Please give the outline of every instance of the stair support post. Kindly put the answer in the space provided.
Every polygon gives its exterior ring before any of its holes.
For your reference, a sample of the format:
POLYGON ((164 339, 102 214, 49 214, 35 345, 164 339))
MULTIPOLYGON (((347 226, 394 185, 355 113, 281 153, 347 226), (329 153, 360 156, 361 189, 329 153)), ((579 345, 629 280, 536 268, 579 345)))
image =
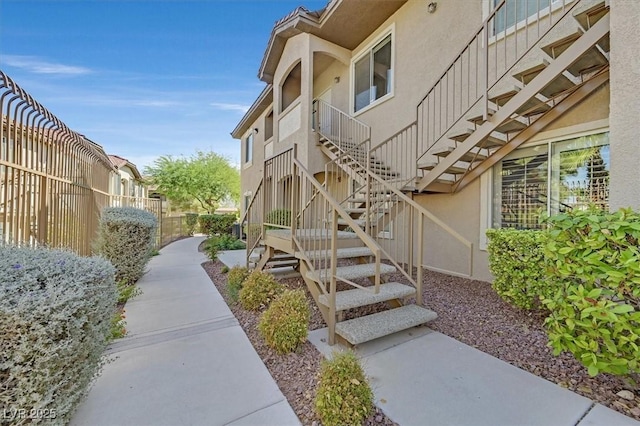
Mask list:
MULTIPOLYGON (((293 161, 292 168, 292 189, 290 222, 291 240, 291 248, 295 253, 296 247, 294 239, 296 235, 296 231, 298 218, 298 205, 299 207, 298 198, 300 197, 299 193, 298 176, 299 175, 297 166, 295 161, 293 161)), ((293 159, 297 159, 297 144, 293 144, 293 159)))
POLYGON ((482 97, 483 119, 484 121, 488 120, 489 112, 488 104, 489 68, 488 58, 489 54, 489 20, 485 20, 483 28, 483 39, 482 78, 482 87, 483 93, 482 97))
POLYGON ((424 269, 423 266, 424 244, 424 216, 420 213, 418 220, 418 250, 416 262, 417 271, 416 284, 416 305, 423 305, 423 294, 422 290, 423 282, 423 273, 424 269))
POLYGON ((331 224, 332 222, 331 251, 330 284, 329 297, 330 302, 329 311, 328 329, 329 337, 329 345, 335 345, 336 311, 336 293, 337 289, 336 276, 337 258, 338 218, 338 213, 334 208, 332 211, 332 217, 331 224))

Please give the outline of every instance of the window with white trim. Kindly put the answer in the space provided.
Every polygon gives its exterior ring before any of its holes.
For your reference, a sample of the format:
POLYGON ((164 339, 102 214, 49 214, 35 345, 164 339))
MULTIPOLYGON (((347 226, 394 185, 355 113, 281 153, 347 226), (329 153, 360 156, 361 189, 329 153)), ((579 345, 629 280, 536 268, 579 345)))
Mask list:
POLYGON ((253 132, 251 132, 245 139, 245 163, 251 163, 252 161, 253 147, 253 132))
POLYGON ((607 210, 609 200, 609 184, 610 156, 608 132, 605 132, 521 149, 508 156, 494 168, 494 175, 492 228, 541 229, 540 219, 543 214, 555 214, 574 209, 585 209, 591 204, 607 210))
POLYGON ((392 81, 393 77, 392 66, 392 37, 390 33, 383 40, 376 44, 363 55, 357 58, 353 64, 354 86, 353 103, 354 101, 354 113, 358 111, 392 92, 392 81))

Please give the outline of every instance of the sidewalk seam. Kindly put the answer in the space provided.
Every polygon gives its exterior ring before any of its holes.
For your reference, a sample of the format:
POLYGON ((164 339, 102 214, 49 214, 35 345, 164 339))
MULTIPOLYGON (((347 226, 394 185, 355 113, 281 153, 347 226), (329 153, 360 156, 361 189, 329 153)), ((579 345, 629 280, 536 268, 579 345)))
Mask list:
POLYGON ((128 339, 122 339, 109 345, 104 355, 111 355, 129 350, 153 345, 196 335, 240 325, 237 320, 233 315, 219 318, 195 325, 171 329, 162 332, 137 336, 133 336, 128 339))
POLYGON ((593 400, 590 406, 577 421, 574 426, 578 426, 591 411, 595 408, 596 404, 593 400))
POLYGON ((234 419, 224 424, 226 426, 252 415, 259 412, 263 410, 284 402, 288 403, 287 399, 283 397, 284 398, 280 400, 257 409, 253 411, 234 419))

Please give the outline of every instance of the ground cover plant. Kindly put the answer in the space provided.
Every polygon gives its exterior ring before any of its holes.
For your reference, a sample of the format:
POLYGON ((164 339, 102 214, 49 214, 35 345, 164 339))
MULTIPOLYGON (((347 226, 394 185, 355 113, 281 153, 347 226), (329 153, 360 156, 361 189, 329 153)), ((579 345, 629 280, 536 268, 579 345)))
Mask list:
POLYGON ((109 262, 99 257, 80 257, 70 252, 40 248, 26 248, 0 246, 0 348, 0 407, 6 408, 5 415, 12 416, 12 409, 24 409, 28 413, 34 413, 40 419, 21 419, 32 421, 42 421, 48 424, 66 424, 76 406, 84 395, 91 380, 100 370, 102 353, 106 346, 117 299, 117 292, 114 278, 115 270, 109 262))

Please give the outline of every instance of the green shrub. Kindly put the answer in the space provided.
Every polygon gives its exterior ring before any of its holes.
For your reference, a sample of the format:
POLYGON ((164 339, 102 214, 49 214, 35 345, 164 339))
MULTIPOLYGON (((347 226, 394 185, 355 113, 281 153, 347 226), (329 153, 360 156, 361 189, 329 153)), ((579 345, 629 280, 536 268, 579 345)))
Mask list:
POLYGON ((620 374, 640 371, 640 215, 627 209, 612 214, 592 209, 554 216, 548 219, 550 237, 545 249, 549 262, 548 277, 559 289, 542 303, 552 312, 545 322, 551 345, 556 355, 565 350, 569 351, 588 368, 589 374, 593 376, 601 372, 620 374))
POLYGON ((546 279, 544 249, 546 241, 546 235, 544 231, 506 229, 491 229, 486 232, 489 239, 488 249, 490 269, 495 278, 491 286, 504 300, 522 309, 530 309, 540 306, 539 299, 547 297, 554 291, 554 285, 546 279))
POLYGON ((247 310, 259 310, 262 306, 266 306, 280 294, 284 291, 283 286, 274 279, 273 275, 260 271, 253 271, 246 279, 239 293, 239 300, 243 308, 247 310))
POLYGON ((214 244, 220 250, 237 250, 246 248, 245 243, 239 240, 234 236, 230 235, 221 235, 212 237, 208 240, 208 244, 214 244))
POLYGON ((217 259, 218 250, 218 246, 215 244, 211 244, 209 240, 207 240, 203 248, 205 253, 209 259, 213 261, 217 259))
POLYGON ((308 303, 305 294, 304 290, 286 290, 273 301, 268 308, 262 315, 258 325, 258 329, 264 338, 267 344, 279 353, 287 353, 296 350, 298 346, 306 341, 308 330, 310 314, 308 303))
POLYGON ((198 219, 199 215, 196 213, 186 213, 185 216, 186 229, 187 235, 192 236, 194 235, 196 227, 197 227, 198 223, 198 219))
POLYGON ((108 207, 103 210, 99 223, 98 237, 94 246, 95 252, 110 261, 116 269, 116 282, 123 281, 127 284, 134 284, 144 273, 144 269, 150 258, 154 249, 157 225, 157 218, 151 213, 143 210, 127 207, 108 207))
POLYGON ((221 272, 224 274, 227 274, 229 271, 229 267, 225 265, 221 268, 221 272))
MULTIPOLYGON (((291 226, 291 210, 287 209, 276 209, 267 213, 265 219, 265 224, 271 224, 283 226, 287 226, 287 227, 291 226)), ((275 228, 274 226, 269 228, 275 228)))
POLYGON ((0 245, 0 367, 0 407, 17 407, 27 410, 48 410, 55 413, 55 419, 48 419, 46 424, 67 424, 76 406, 84 395, 91 380, 100 371, 102 354, 106 346, 117 297, 113 266, 107 260, 97 257, 80 257, 72 253, 60 250, 21 248, 0 245))
POLYGON ((237 302, 239 297, 239 293, 242 287, 244 282, 251 272, 245 267, 235 266, 229 270, 227 278, 227 288, 229 295, 233 302, 237 302))
POLYGON ((198 219, 200 228, 200 232, 210 236, 217 235, 232 234, 232 227, 237 219, 236 215, 232 214, 218 215, 214 214, 212 215, 200 215, 198 219))
POLYGON ((320 378, 315 401, 315 407, 323 425, 327 426, 350 425, 361 425, 364 420, 371 412, 373 408, 373 393, 355 354, 350 351, 339 353, 334 353, 332 360, 323 360, 321 367, 320 378))

